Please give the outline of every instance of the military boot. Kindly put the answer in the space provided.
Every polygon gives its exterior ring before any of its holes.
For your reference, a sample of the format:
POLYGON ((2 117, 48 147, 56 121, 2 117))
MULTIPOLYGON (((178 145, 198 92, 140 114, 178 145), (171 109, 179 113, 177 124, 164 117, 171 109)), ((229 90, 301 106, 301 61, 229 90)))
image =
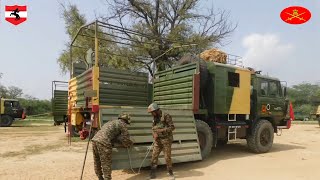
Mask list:
POLYGON ((150 173, 150 179, 155 179, 156 177, 156 168, 152 167, 150 173))
POLYGON ((175 179, 172 169, 169 169, 168 172, 169 177, 170 175, 170 180, 175 180, 175 179))

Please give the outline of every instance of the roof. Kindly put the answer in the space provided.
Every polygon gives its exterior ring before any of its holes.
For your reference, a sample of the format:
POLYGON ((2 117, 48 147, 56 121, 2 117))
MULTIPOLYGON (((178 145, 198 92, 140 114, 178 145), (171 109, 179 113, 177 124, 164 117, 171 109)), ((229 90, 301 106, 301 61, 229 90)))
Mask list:
POLYGON ((278 78, 272 77, 266 75, 256 74, 257 77, 271 80, 280 81, 278 78))
POLYGON ((11 99, 1 98, 1 100, 8 101, 20 101, 16 99, 11 99))
POLYGON ((234 69, 246 71, 251 71, 249 69, 241 67, 234 65, 229 64, 225 64, 214 62, 213 63, 217 66, 224 67, 234 69))

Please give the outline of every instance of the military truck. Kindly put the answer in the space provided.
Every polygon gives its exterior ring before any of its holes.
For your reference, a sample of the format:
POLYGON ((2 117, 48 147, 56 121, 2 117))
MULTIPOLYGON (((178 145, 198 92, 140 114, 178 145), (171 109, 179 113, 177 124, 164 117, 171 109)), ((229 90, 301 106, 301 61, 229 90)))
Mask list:
MULTIPOLYGON (((275 133, 280 129, 290 129, 289 102, 286 98, 286 86, 278 79, 263 75, 258 71, 241 66, 238 59, 229 59, 226 64, 206 61, 194 55, 183 57, 177 65, 169 69, 158 72, 152 78, 152 84, 149 83, 148 73, 116 69, 99 63, 102 52, 102 42, 117 41, 99 38, 98 34, 106 32, 100 29, 108 27, 115 31, 138 34, 144 36, 143 34, 105 23, 97 21, 80 28, 71 45, 71 61, 72 59, 72 51, 77 48, 82 48, 77 43, 77 36, 87 37, 95 42, 94 52, 88 50, 87 62, 92 62, 80 71, 77 67, 77 63, 73 63, 69 84, 68 118, 69 124, 69 134, 73 133, 75 128, 79 132, 86 131, 89 124, 96 131, 106 122, 114 118, 120 113, 125 111, 131 114, 133 120, 128 129, 135 146, 129 151, 122 148, 114 148, 113 155, 113 169, 135 168, 149 166, 152 153, 146 154, 153 141, 151 129, 152 117, 147 112, 147 105, 154 100, 163 110, 171 114, 176 127, 172 149, 172 158, 174 163, 202 160, 209 156, 213 147, 224 144, 237 139, 246 139, 249 149, 256 153, 265 153, 271 149, 275 133)), ((159 163, 164 164, 164 157, 160 156, 159 163)), ((123 45, 123 41, 118 41, 123 45)))
POLYGON ((9 127, 12 125, 13 121, 20 119, 25 119, 26 117, 24 109, 21 107, 19 101, 15 99, 6 99, 1 97, 0 100, 0 127, 9 127))
POLYGON ((68 101, 68 82, 62 81, 52 81, 52 113, 54 121, 54 125, 59 125, 62 123, 66 123, 67 119, 68 101))

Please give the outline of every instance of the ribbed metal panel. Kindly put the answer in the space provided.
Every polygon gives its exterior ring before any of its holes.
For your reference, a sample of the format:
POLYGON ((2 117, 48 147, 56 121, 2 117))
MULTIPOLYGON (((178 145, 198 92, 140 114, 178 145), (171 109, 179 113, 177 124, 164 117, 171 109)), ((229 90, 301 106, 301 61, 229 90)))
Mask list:
POLYGON ((126 70, 122 70, 103 67, 101 67, 99 76, 100 84, 99 83, 100 88, 99 93, 100 105, 104 105, 127 106, 146 106, 148 103, 148 76, 146 73, 134 72, 130 72, 126 70))
POLYGON ((53 116, 57 116, 62 115, 62 116, 67 114, 68 98, 68 91, 58 90, 54 90, 54 96, 52 102, 52 108, 53 116))
MULTIPOLYGON (((131 123, 128 127, 131 138, 135 143, 133 148, 129 149, 131 157, 132 168, 139 168, 146 154, 148 147, 152 144, 153 140, 151 128, 153 118, 147 111, 147 107, 138 108, 136 107, 101 107, 100 112, 101 125, 112 119, 116 119, 121 112, 128 112, 131 116, 131 123)), ((163 109, 164 112, 168 113, 172 116, 174 124, 176 128, 174 132, 174 142, 172 146, 172 158, 174 163, 194 161, 201 160, 200 147, 198 143, 198 139, 193 112, 190 110, 185 110, 163 109)), ((130 168, 129 158, 127 149, 123 148, 114 148, 112 158, 113 163, 112 164, 113 169, 125 169, 130 168)), ((152 151, 151 151, 142 165, 142 167, 150 166, 152 151)), ((164 155, 161 152, 159 160, 159 164, 165 164, 164 155)))
POLYGON ((169 70, 164 71, 160 72, 155 75, 154 90, 154 101, 158 103, 162 107, 168 107, 177 106, 190 109, 192 108, 193 98, 193 75, 199 72, 198 63, 192 63, 176 67, 169 70))

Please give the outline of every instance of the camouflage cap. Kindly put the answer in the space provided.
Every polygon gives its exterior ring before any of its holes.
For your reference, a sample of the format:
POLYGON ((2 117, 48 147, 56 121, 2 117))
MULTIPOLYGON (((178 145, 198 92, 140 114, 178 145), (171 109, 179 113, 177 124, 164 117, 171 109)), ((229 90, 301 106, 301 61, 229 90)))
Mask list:
POLYGON ((154 102, 148 106, 148 111, 149 113, 155 111, 159 109, 159 106, 154 102))
POLYGON ((130 115, 127 113, 121 113, 118 117, 118 119, 122 119, 128 121, 129 125, 130 123, 130 115))

